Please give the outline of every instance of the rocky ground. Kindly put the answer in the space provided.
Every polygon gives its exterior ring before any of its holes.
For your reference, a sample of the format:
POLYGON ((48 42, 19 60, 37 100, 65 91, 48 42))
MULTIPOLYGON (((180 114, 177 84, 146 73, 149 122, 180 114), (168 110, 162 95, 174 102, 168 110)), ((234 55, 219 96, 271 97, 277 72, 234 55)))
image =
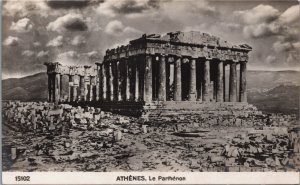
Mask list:
POLYGON ((274 115, 264 115, 260 117, 261 122, 257 124, 234 120, 236 124, 223 124, 219 121, 211 126, 203 126, 203 121, 199 123, 188 119, 185 124, 175 124, 171 122, 155 122, 136 118, 117 115, 89 107, 74 107, 67 105, 55 105, 47 103, 19 102, 3 102, 3 113, 3 171, 10 171, 299 171, 300 164, 299 128, 294 116, 274 115), (243 122, 237 126, 236 122, 243 122))

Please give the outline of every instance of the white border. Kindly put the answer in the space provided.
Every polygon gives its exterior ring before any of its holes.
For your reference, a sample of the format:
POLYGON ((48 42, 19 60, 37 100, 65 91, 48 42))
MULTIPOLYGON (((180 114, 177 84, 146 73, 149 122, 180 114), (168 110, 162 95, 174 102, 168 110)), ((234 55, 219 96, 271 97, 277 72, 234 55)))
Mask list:
POLYGON ((300 184, 299 176, 300 172, 2 172, 3 184, 300 184), (159 176, 168 177, 166 176, 185 177, 186 180, 182 181, 163 181, 159 180, 153 181, 149 181, 149 177, 156 177, 157 180, 159 176), (117 176, 144 176, 147 181, 117 181, 117 176), (30 181, 16 181, 16 176, 30 176, 30 181))

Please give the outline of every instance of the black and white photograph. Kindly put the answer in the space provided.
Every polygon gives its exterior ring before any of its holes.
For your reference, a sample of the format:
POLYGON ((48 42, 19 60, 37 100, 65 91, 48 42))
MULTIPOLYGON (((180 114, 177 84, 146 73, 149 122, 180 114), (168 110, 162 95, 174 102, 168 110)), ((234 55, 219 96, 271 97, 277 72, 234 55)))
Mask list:
MULTIPOLYGON (((300 124, 299 120, 300 72, 300 6, 297 0, 272 0, 256 1, 228 0, 23 0, 4 0, 2 4, 2 123, 2 172, 300 172, 300 124)), ((127 181, 132 177, 137 181, 149 181, 148 176, 118 176, 114 181, 127 181)), ((165 177, 160 181, 182 181, 181 176, 165 177)))

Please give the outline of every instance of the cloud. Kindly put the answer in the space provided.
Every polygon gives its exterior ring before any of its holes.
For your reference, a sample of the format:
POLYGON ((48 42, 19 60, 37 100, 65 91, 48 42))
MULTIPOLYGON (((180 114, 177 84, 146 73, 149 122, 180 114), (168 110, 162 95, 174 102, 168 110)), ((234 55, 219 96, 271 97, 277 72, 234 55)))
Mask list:
POLYGON ((77 52, 73 51, 66 51, 68 52, 60 53, 58 56, 59 59, 66 58, 71 58, 75 59, 79 58, 79 54, 78 56, 77 52))
POLYGON ((91 19, 93 18, 88 17, 87 19, 86 17, 86 23, 88 26, 89 31, 93 31, 97 32, 103 29, 102 28, 102 27, 98 25, 99 24, 95 21, 91 19))
POLYGON ((114 17, 119 14, 132 14, 145 13, 145 11, 158 7, 158 1, 152 0, 106 0, 105 2, 100 4, 98 8, 96 10, 98 14, 107 16, 112 17, 114 17))
POLYGON ((263 5, 261 4, 249 10, 237 11, 234 12, 235 16, 239 16, 239 17, 243 22, 244 26, 243 33, 246 38, 260 38, 269 37, 275 35, 284 40, 289 40, 293 39, 299 35, 299 30, 296 21, 299 17, 299 6, 292 6, 282 13, 273 7, 269 5, 263 5))
POLYGON ((237 11, 235 11, 234 14, 243 20, 245 23, 250 24, 255 24, 260 23, 271 22, 276 19, 278 18, 279 14, 280 14, 278 10, 273 7, 269 5, 265 5, 261 4, 249 10, 237 11))
POLYGON ((103 58, 102 57, 102 56, 99 52, 95 51, 90 51, 92 52, 85 53, 91 61, 96 61, 103 58))
POLYGON ((266 23, 257 24, 253 25, 245 26, 243 30, 244 35, 248 38, 258 38, 270 36, 282 33, 283 32, 285 28, 281 25, 276 22, 268 24, 266 23))
POLYGON ((268 64, 274 63, 276 61, 276 57, 272 55, 269 55, 266 59, 265 63, 266 62, 268 64))
POLYGON ((63 36, 57 36, 57 37, 49 41, 47 45, 49 47, 59 47, 63 45, 63 36))
POLYGON ((21 33, 23 33, 31 31, 33 27, 33 24, 30 19, 26 18, 22 18, 24 19, 21 19, 16 22, 12 22, 12 25, 10 26, 10 30, 15 31, 21 33))
POLYGON ((299 42, 293 43, 289 42, 285 42, 277 41, 273 44, 273 48, 276 52, 281 53, 279 52, 284 52, 289 51, 293 49, 297 49, 297 48, 299 44, 299 42))
POLYGON ((37 41, 33 43, 34 48, 35 47, 37 47, 41 46, 41 43, 37 41))
POLYGON ((49 51, 40 51, 39 53, 38 51, 37 58, 49 57, 49 51))
POLYGON ((19 45, 20 39, 17 37, 10 36, 4 40, 3 45, 8 46, 15 46, 19 45))
POLYGON ((140 33, 142 32, 134 28, 130 27, 125 27, 122 22, 118 20, 115 20, 110 22, 106 25, 105 30, 105 32, 112 35, 118 35, 124 33, 140 33))
POLYGON ((35 54, 33 51, 29 50, 26 50, 22 52, 22 56, 31 57, 35 54))
POLYGON ((284 23, 293 23, 297 21, 299 21, 300 14, 299 5, 295 5, 289 8, 284 12, 280 15, 279 20, 283 22, 284 23))
POLYGON ((80 35, 76 35, 78 36, 75 36, 71 42, 72 45, 77 46, 85 45, 86 43, 86 38, 80 35))
POLYGON ((84 31, 88 29, 86 22, 83 17, 82 14, 70 13, 69 14, 59 17, 54 21, 49 23, 46 28, 47 28, 47 30, 59 32, 63 32, 67 30, 72 31, 84 31))
POLYGON ((46 0, 46 4, 50 7, 54 9, 64 9, 79 8, 83 8, 87 6, 88 6, 90 1, 88 0, 75 0, 77 1, 71 0, 46 0))
POLYGON ((27 0, 17 1, 13 0, 3 1, 3 14, 5 15, 12 16, 16 16, 25 17, 32 14, 36 14, 41 16, 46 17, 48 16, 48 8, 44 1, 37 1, 27 0))
POLYGON ((103 56, 102 54, 101 54, 97 51, 92 51, 84 53, 81 53, 71 50, 70 51, 64 52, 57 55, 56 60, 64 65, 94 65, 94 62, 102 60, 103 56))
POLYGON ((192 11, 194 11, 194 13, 199 13, 199 12, 203 14, 209 14, 207 15, 214 14, 216 11, 215 7, 210 5, 207 1, 203 0, 201 1, 192 1, 190 2, 192 6, 191 7, 192 11))
MULTIPOLYGON (((59 62, 64 65, 73 65, 79 62, 78 61, 78 60, 80 56, 77 52, 70 50, 72 51, 68 51, 63 53, 58 54, 56 60, 59 62)), ((83 61, 82 61, 83 63, 85 62, 83 61)))

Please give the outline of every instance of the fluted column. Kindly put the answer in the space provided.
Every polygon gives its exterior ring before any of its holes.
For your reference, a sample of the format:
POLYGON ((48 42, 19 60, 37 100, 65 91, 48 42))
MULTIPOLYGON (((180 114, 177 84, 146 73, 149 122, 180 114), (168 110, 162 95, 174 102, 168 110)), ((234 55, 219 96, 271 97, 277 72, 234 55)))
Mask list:
POLYGON ((73 87, 74 75, 68 75, 69 79, 68 88, 68 102, 74 101, 73 100, 73 95, 74 97, 73 92, 73 87))
POLYGON ((90 79, 90 94, 89 98, 90 96, 90 101, 95 101, 96 99, 96 77, 95 76, 91 76, 90 79))
POLYGON ((85 101, 85 97, 84 99, 85 95, 85 86, 84 88, 85 85, 84 80, 85 82, 84 76, 80 75, 80 80, 79 84, 80 88, 80 101, 85 101))
POLYGON ((84 101, 88 101, 89 100, 88 97, 89 97, 88 94, 89 90, 88 88, 88 84, 90 81, 90 79, 88 75, 87 77, 88 73, 88 68, 89 70, 90 66, 84 66, 84 101))
POLYGON ((128 100, 129 102, 131 95, 130 96, 131 91, 129 90, 131 90, 130 86, 131 88, 131 82, 130 78, 131 72, 131 68, 129 59, 126 59, 126 100, 128 100))
POLYGON ((119 65, 120 76, 121 90, 120 89, 121 95, 121 99, 119 100, 123 101, 126 101, 126 77, 127 79, 126 74, 127 76, 126 60, 125 59, 121 59, 119 65))
POLYGON ((189 63, 190 65, 190 74, 189 91, 189 101, 196 101, 196 61, 195 59, 191 59, 189 63))
POLYGON ((161 101, 166 101, 166 60, 165 56, 161 55, 163 56, 160 56, 159 67, 159 75, 158 80, 159 78, 158 83, 159 81, 158 86, 158 100, 161 101))
POLYGON ((139 75, 140 70, 139 67, 139 62, 138 57, 135 61, 135 100, 138 101, 140 100, 140 94, 139 90, 140 92, 139 83, 140 82, 139 75))
POLYGON ((57 103, 59 102, 60 98, 60 74, 57 73, 56 72, 54 77, 55 79, 55 85, 54 83, 55 87, 54 102, 57 103))
POLYGON ((118 101, 122 101, 122 81, 123 83, 122 78, 122 74, 121 69, 122 71, 121 65, 121 61, 119 60, 116 64, 117 78, 118 94, 117 93, 118 99, 118 101))
POLYGON ((101 64, 97 63, 96 62, 97 68, 95 69, 97 69, 96 84, 96 89, 95 87, 96 91, 96 95, 95 100, 98 101, 101 99, 101 95, 100 90, 102 77, 101 79, 101 64))
POLYGON ((182 92, 181 75, 181 57, 177 57, 179 58, 176 58, 176 60, 174 64, 174 100, 177 101, 182 101, 182 92))
POLYGON ((113 101, 118 101, 119 88, 118 75, 119 72, 117 66, 117 61, 113 61, 112 63, 112 67, 113 81, 114 90, 113 95, 113 101))
POLYGON ((107 81, 107 76, 105 70, 105 66, 106 65, 102 64, 101 74, 102 78, 102 100, 105 101, 107 100, 107 83, 106 85, 107 81))
POLYGON ((217 65, 217 90, 216 88, 217 92, 216 94, 217 96, 216 101, 219 102, 223 102, 224 100, 223 92, 224 94, 223 87, 223 62, 221 61, 219 61, 217 65))
POLYGON ((115 95, 114 97, 115 91, 114 76, 113 69, 113 65, 114 64, 110 63, 109 68, 110 83, 110 97, 111 101, 115 101, 115 95))
POLYGON ((78 76, 76 75, 74 75, 73 86, 73 101, 77 101, 78 95, 77 96, 77 91, 78 83, 75 83, 75 81, 78 82, 78 76))
POLYGON ((48 101, 51 102, 52 102, 52 74, 47 74, 48 76, 48 101))
POLYGON ((210 101, 210 93, 209 95, 210 89, 209 91, 210 85, 210 62, 209 60, 205 60, 204 64, 203 75, 204 76, 203 79, 203 93, 201 94, 203 94, 202 98, 203 96, 203 101, 206 102, 210 101))
POLYGON ((247 89, 246 84, 247 86, 246 80, 247 64, 246 62, 240 62, 240 88, 239 99, 240 97, 239 101, 242 102, 247 102, 247 89))
POLYGON ((225 103, 226 99, 226 65, 223 61, 223 100, 225 103))
POLYGON ((59 101, 61 102, 63 98, 63 89, 62 91, 63 87, 63 76, 61 73, 59 78, 60 82, 59 84, 60 84, 59 90, 60 89, 59 93, 60 91, 60 97, 59 101))
POLYGON ((84 101, 89 101, 89 89, 88 84, 90 81, 90 77, 85 75, 84 80, 84 101))
POLYGON ((152 58, 154 58, 150 55, 146 55, 145 60, 145 65, 144 82, 144 101, 147 102, 151 102, 152 100, 152 58))
POLYGON ((237 78, 236 63, 234 62, 233 61, 230 65, 230 70, 229 87, 229 101, 232 102, 236 102, 237 100, 237 78))

